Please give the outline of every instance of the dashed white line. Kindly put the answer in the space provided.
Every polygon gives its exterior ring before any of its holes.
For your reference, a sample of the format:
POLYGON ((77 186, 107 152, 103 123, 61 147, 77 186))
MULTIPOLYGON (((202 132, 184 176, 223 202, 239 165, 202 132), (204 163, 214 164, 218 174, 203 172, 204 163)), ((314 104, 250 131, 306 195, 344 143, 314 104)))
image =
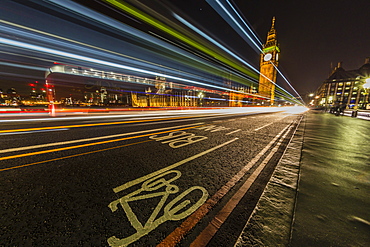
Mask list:
POLYGON ((237 130, 230 132, 224 135, 228 135, 241 131, 241 129, 237 129, 237 130))
POLYGON ((253 130, 256 131, 257 131, 266 127, 274 123, 275 122, 271 122, 271 123, 265 125, 256 129, 253 130))

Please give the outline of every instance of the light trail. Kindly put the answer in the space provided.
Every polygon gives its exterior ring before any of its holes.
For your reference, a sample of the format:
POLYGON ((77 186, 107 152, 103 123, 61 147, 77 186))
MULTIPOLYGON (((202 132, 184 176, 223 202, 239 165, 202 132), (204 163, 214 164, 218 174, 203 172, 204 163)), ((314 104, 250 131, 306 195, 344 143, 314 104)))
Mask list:
POLYGON ((8 39, 4 38, 0 38, 0 43, 2 44, 9 45, 22 48, 49 54, 50 55, 58 56, 77 60, 96 64, 101 65, 137 72, 154 76, 160 76, 179 81, 187 83, 199 85, 218 89, 226 91, 236 92, 240 93, 239 91, 227 88, 209 84, 199 82, 192 80, 169 75, 152 71, 150 71, 120 64, 115 63, 89 57, 62 51, 49 48, 26 43, 8 39))
MULTIPOLYGON (((15 34, 27 40, 31 38, 34 39, 36 44, 46 44, 50 47, 54 47, 57 44, 65 49, 71 50, 72 49, 79 52, 83 51, 92 55, 120 61, 120 63, 127 63, 131 64, 133 63, 139 66, 148 67, 152 69, 158 70, 159 67, 161 71, 163 70, 168 73, 175 73, 185 75, 190 78, 199 80, 203 80, 205 79, 197 75, 182 71, 155 63, 109 50, 77 41, 41 31, 3 20, 0 20, 0 23, 4 24, 1 26, 3 32, 14 35, 15 34), (12 29, 4 25, 7 25, 13 27, 12 29), (37 37, 34 33, 38 33, 37 37), (26 31, 20 31, 19 29, 24 30, 26 31), (65 41, 63 43, 59 40, 65 41)), ((174 46, 167 44, 144 33, 136 32, 131 32, 130 35, 137 35, 135 37, 151 43, 151 46, 157 46, 159 45, 172 53, 176 53, 176 58, 180 56, 188 58, 198 64, 196 65, 187 64, 199 69, 199 64, 202 64, 209 73, 224 73, 224 70, 218 67, 189 53, 184 52, 174 46)), ((78 7, 79 6, 73 3, 71 7, 68 2, 62 2, 64 8, 78 7)), ((127 27, 123 24, 119 23, 120 25, 116 27, 121 27, 125 31, 129 32, 133 28, 127 27)), ((91 14, 85 17, 92 18, 95 16, 91 14)), ((85 12, 82 7, 80 15, 85 12)), ((223 84, 216 81, 215 84, 223 84)), ((44 59, 38 58, 40 60, 44 59)))
POLYGON ((24 65, 12 63, 4 62, 0 62, 0 65, 5 66, 20 68, 28 69, 32 70, 45 71, 45 68, 44 67, 36 66, 24 65))
POLYGON ((227 65, 231 66, 231 67, 236 69, 253 78, 258 79, 256 75, 250 71, 243 67, 229 60, 215 52, 206 46, 184 35, 171 27, 160 22, 148 15, 136 9, 132 6, 127 3, 119 1, 113 0, 103 0, 106 2, 117 8, 134 16, 140 20, 149 24, 157 28, 183 42, 203 52, 227 65))
POLYGON ((277 67, 271 62, 270 62, 282 77, 291 88, 296 94, 300 99, 303 104, 305 104, 304 101, 300 95, 290 83, 287 79, 277 67))
MULTIPOLYGON (((253 46, 263 53, 263 52, 260 47, 261 47, 262 43, 254 33, 253 31, 236 10, 228 0, 225 0, 230 7, 233 11, 234 15, 228 11, 226 7, 222 4, 220 0, 215 1, 222 10, 221 12, 214 3, 214 1, 207 0, 207 3, 211 6, 218 12, 221 17, 223 17, 236 32, 245 40, 248 40, 252 42, 253 46), (251 32, 257 41, 260 45, 256 44, 255 40, 252 39, 249 34, 245 32, 244 28, 245 27, 246 28, 251 32), (244 27, 243 28, 239 23, 239 22, 243 23, 244 27), (224 18, 225 15, 229 17, 228 18, 224 18), (235 15, 237 16, 238 20, 236 19, 235 15), (244 34, 245 36, 241 35, 244 34), (246 35, 247 39, 245 37, 246 35)), ((299 93, 297 92, 291 84, 277 67, 271 62, 270 62, 275 68, 278 72, 283 78, 289 86, 296 94, 300 99, 301 101, 300 105, 301 103, 305 104, 299 93)), ((263 76, 271 82, 276 86, 285 92, 293 98, 295 97, 278 85, 262 74, 261 75, 263 76)))
MULTIPOLYGON (((80 52, 83 51, 92 54, 95 56, 106 57, 111 59, 115 59, 121 61, 122 63, 126 63, 134 59, 133 57, 129 57, 125 55, 111 51, 94 46, 68 39, 58 36, 33 29, 20 25, 12 23, 2 20, 0 20, 0 24, 1 23, 21 29, 38 33, 43 36, 37 36, 33 33, 29 33, 12 28, 2 26, 4 31, 8 33, 16 34, 22 37, 32 38, 38 41, 36 43, 49 43, 49 46, 57 44, 62 47, 66 48, 73 49, 80 52), (69 43, 64 43, 58 40, 47 38, 45 36, 49 36, 53 38, 61 39, 69 43), (95 50, 101 50, 102 52, 98 52, 95 50), (78 45, 70 44, 72 43, 76 43, 78 45), (115 57, 113 55, 119 55, 115 57), (87 46, 88 48, 83 47, 87 46), (109 55, 110 52, 112 55, 109 55), (94 49, 87 49, 92 48, 94 49)), ((143 60, 137 59, 136 60, 141 63, 136 63, 142 66, 150 63, 143 60)), ((176 71, 185 75, 196 78, 197 76, 181 71, 176 71)), ((92 57, 87 59, 83 59, 86 61, 92 61, 92 57)), ((169 74, 160 74, 164 76, 169 77, 169 74)), ((157 75, 159 74, 154 72, 150 75, 157 75)), ((73 57, 70 55, 71 58, 77 59, 76 55, 73 57)), ((45 52, 50 51, 50 47, 49 50, 44 49, 45 52)), ((227 89, 230 91, 234 91, 237 92, 239 91, 227 89)), ((63 54, 58 53, 57 55, 62 56, 63 54)), ((142 70, 135 72, 143 72, 142 70)), ((203 85, 210 85, 208 84, 200 84, 203 85)), ((160 69, 164 68, 162 65, 160 69)), ((172 47, 168 47, 169 50, 172 47)), ((41 48, 37 50, 41 51, 41 48)), ((65 56, 68 53, 64 53, 65 56)), ((198 58, 197 61, 201 61, 198 58)), ((224 88, 218 88, 224 90, 224 88)), ((81 55, 79 58, 82 59, 81 55)), ((155 66, 156 64, 151 63, 155 66)), ((171 69, 170 67, 166 69, 171 69)))
MULTIPOLYGON (((136 9, 132 6, 126 3, 113 0, 104 0, 117 8, 130 14, 145 22, 167 33, 180 40, 209 55, 234 68, 235 68, 249 76, 256 79, 256 78, 239 66, 234 64, 215 53, 211 51, 206 47, 199 43, 186 37, 179 32, 172 28, 160 22, 148 15, 136 9)), ((203 36, 226 52, 231 55, 239 61, 241 61, 256 73, 260 74, 260 72, 252 66, 247 63, 243 60, 238 57, 234 54, 230 53, 226 48, 219 46, 219 43, 212 39, 208 36, 201 32, 189 23, 175 15, 176 18, 181 21, 189 27, 203 36)), ((287 97, 283 97, 287 100, 292 100, 297 103, 299 103, 291 94, 281 87, 262 74, 266 78, 287 94, 287 97)))
POLYGON ((257 51, 262 52, 262 43, 254 33, 251 28, 247 25, 243 19, 231 4, 228 2, 234 13, 230 13, 230 11, 228 11, 226 6, 222 5, 219 1, 220 0, 213 1, 207 0, 206 2, 214 8, 219 14, 230 26, 234 27, 234 29, 237 33, 241 32, 241 34, 239 34, 247 43, 252 42, 252 43, 255 48, 257 48, 257 51), (255 38, 255 40, 246 32, 245 28, 250 31, 251 35, 255 38), (237 16, 236 18, 233 14, 234 14, 238 15, 237 16), (240 21, 242 24, 238 23, 240 21), (244 24, 244 27, 241 25, 244 24), (255 43, 257 42, 258 44, 255 43))
MULTIPOLYGON (((43 58, 45 54, 62 60, 71 59, 81 63, 91 63, 116 69, 130 71, 151 76, 160 76, 189 85, 200 85, 207 88, 212 88, 241 95, 248 95, 261 98, 267 98, 263 96, 233 89, 235 84, 249 85, 255 82, 258 71, 238 56, 232 53, 215 40, 203 35, 212 44, 219 48, 229 56, 218 55, 218 52, 214 52, 212 47, 202 43, 197 36, 192 35, 188 32, 184 34, 169 26, 137 10, 133 7, 125 3, 120 5, 118 1, 110 0, 105 0, 122 10, 123 7, 127 12, 148 23, 155 26, 161 30, 170 34, 192 47, 214 58, 213 62, 207 61, 208 57, 201 58, 188 52, 168 43, 104 15, 73 2, 60 0, 45 0, 43 4, 59 8, 69 12, 82 21, 91 23, 100 27, 108 28, 123 37, 128 37, 132 40, 139 40, 143 43, 149 44, 156 49, 145 51, 161 56, 165 56, 168 61, 173 60, 187 66, 182 69, 170 67, 139 58, 142 54, 137 54, 138 57, 129 55, 106 49, 79 41, 42 31, 19 24, 4 20, 0 20, 2 33, 7 33, 2 37, 16 36, 15 40, 4 38, 0 39, 3 47, 10 46, 23 50, 38 52, 41 56, 32 58, 47 61, 43 58), (232 74, 233 80, 229 79, 231 88, 223 86, 226 73, 232 74), (166 54, 157 51, 165 49, 166 54), (240 62, 251 70, 239 65, 240 62), (215 81, 214 75, 217 77, 215 81)), ((42 67, 23 65, 17 65, 13 63, 7 63, 6 66, 10 66, 41 71, 42 67)), ((296 102, 297 101, 282 93, 280 97, 288 101, 296 102)), ((225 101, 222 99, 212 98, 212 100, 225 101)), ((21 53, 17 56, 28 56, 21 53)), ((239 102, 248 103, 245 99, 239 102)))
MULTIPOLYGON (((259 71, 250 64, 248 63, 243 59, 238 56, 228 49, 212 38, 197 28, 181 17, 176 14, 173 13, 174 17, 184 24, 202 36, 220 48, 226 52, 230 55, 237 59, 237 60, 241 62, 248 67, 253 71, 257 73, 259 73, 259 71)), ((257 84, 256 82, 255 84, 257 84)))
MULTIPOLYGON (((286 96, 291 96, 289 97, 294 98, 290 93, 267 77, 263 74, 257 69, 252 66, 252 65, 248 63, 243 59, 238 56, 225 47, 215 40, 210 37, 200 30, 178 15, 174 14, 175 18, 177 19, 190 28, 220 48, 247 66, 255 72, 261 75, 272 83, 280 89, 284 91, 286 94, 286 96)), ((284 76, 283 77, 286 81, 299 96, 299 94, 295 90, 289 83, 284 76)), ((281 75, 283 75, 282 74, 275 65, 271 62, 281 75)), ((261 49, 259 51, 263 52, 261 49)), ((254 83, 257 84, 259 83, 254 83)))

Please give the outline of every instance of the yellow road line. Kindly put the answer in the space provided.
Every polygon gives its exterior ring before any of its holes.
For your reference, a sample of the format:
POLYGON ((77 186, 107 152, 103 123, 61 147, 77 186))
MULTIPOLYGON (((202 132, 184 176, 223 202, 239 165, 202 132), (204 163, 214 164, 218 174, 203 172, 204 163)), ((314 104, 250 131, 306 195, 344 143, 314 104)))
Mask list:
POLYGON ((146 140, 140 142, 132 143, 119 146, 111 147, 109 148, 92 151, 78 154, 67 156, 53 159, 41 161, 33 163, 17 166, 1 169, 0 168, 0 172, 19 168, 26 167, 39 164, 55 161, 70 158, 85 155, 94 153, 101 152, 105 151, 129 146, 143 143, 151 141, 154 141, 152 140, 146 140))
POLYGON ((178 119, 190 118, 195 117, 193 116, 191 117, 186 117, 166 118, 151 119, 143 120, 134 120, 118 122, 101 123, 89 124, 72 125, 58 126, 43 127, 33 128, 20 129, 4 130, 0 130, 0 133, 22 132, 25 131, 45 130, 64 128, 70 128, 87 127, 96 126, 113 125, 131 123, 143 122, 160 121, 178 119))
POLYGON ((155 135, 176 131, 190 129, 200 127, 201 125, 197 126, 194 126, 185 128, 175 129, 160 132, 152 133, 141 135, 128 137, 97 142, 78 145, 59 148, 40 151, 36 152, 20 154, 9 156, 1 157, 0 160, 5 160, 23 157, 36 155, 54 152, 67 150, 85 147, 103 144, 121 141, 127 140, 155 135))

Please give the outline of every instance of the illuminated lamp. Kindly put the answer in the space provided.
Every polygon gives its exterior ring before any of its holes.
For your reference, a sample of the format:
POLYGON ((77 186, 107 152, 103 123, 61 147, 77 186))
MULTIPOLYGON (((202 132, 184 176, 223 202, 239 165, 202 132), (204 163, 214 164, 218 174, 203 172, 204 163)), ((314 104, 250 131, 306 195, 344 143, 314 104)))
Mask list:
POLYGON ((363 86, 363 88, 368 89, 370 88, 370 78, 366 78, 365 83, 363 86))

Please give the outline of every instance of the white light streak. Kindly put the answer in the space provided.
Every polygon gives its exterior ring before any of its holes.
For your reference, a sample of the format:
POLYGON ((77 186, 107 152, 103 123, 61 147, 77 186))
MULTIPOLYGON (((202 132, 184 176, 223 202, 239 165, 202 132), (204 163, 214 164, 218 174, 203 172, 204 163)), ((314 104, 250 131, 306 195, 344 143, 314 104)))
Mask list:
POLYGON ((49 54, 78 60, 97 64, 104 65, 121 69, 128 70, 145 74, 156 76, 162 76, 171 79, 189 83, 193 84, 202 85, 202 86, 215 88, 227 91, 238 92, 237 90, 230 89, 209 84, 199 82, 192 80, 187 79, 156 72, 146 70, 132 67, 106 61, 89 57, 84 56, 70 53, 45 47, 42 47, 35 45, 8 39, 0 38, 0 43, 4 44, 18 47, 41 52, 49 54))

